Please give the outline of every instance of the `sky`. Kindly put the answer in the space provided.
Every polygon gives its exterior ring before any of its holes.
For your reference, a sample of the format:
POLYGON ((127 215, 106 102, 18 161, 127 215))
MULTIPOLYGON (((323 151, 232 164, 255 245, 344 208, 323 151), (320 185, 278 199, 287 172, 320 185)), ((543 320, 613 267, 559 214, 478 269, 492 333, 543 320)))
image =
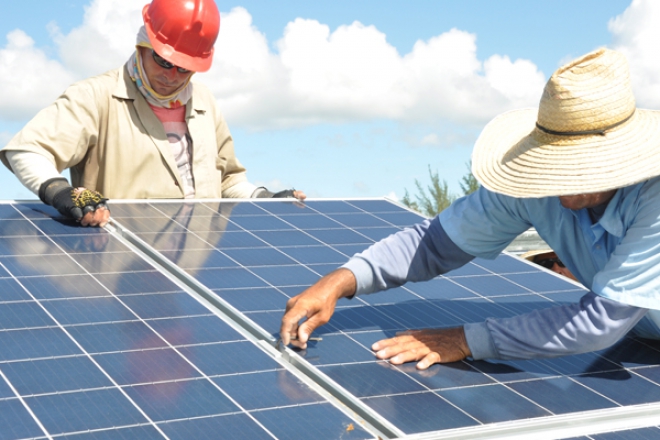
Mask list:
MULTIPOLYGON (((237 157, 247 168, 249 181, 276 190, 295 187, 316 198, 402 197, 406 191, 415 196, 417 180, 424 188, 430 183, 429 170, 439 175, 453 194, 460 194, 460 181, 467 171, 473 145, 484 125, 498 114, 516 108, 537 107, 545 81, 563 64, 600 46, 620 50, 628 57, 638 107, 660 109, 660 3, 656 0, 424 0, 393 1, 387 0, 289 0, 285 2, 228 0, 216 2, 221 13, 221 27, 211 71, 193 77, 211 89, 233 135, 237 157)), ((71 83, 123 65, 134 50, 136 33, 142 24, 141 9, 147 0, 21 0, 4 5, 0 31, 0 147, 6 144, 39 110, 52 103, 71 83)), ((35 199, 10 172, 0 165, 0 199, 35 199)))

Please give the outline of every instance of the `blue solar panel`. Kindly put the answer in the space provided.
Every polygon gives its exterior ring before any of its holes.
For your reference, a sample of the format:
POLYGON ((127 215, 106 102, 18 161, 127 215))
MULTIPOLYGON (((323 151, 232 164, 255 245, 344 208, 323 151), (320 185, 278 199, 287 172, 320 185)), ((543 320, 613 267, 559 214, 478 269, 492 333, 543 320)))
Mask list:
POLYGON ((13 439, 34 438, 43 436, 44 432, 26 409, 22 402, 17 399, 4 399, 0 401, 0 424, 3 428, 1 435, 3 439, 13 439))
POLYGON ((127 425, 132 425, 148 422, 144 415, 140 414, 120 390, 116 389, 85 390, 85 391, 60 394, 51 394, 32 397, 25 397, 25 401, 47 432, 54 434, 75 432, 127 425))
POLYGON ((551 414, 550 412, 513 391, 507 386, 499 384, 436 391, 439 395, 481 423, 491 423, 547 416, 551 414), (491 402, 491 404, 484 404, 484 402, 491 402))
POLYGON ((524 381, 510 384, 509 387, 518 393, 546 408, 554 414, 559 414, 576 412, 596 409, 609 408, 617 406, 614 402, 588 388, 581 385, 576 382, 565 377, 551 378, 546 380, 534 381, 524 381), (572 397, 569 399, 565 398, 568 394, 572 397))
POLYGON ((367 398, 365 402, 371 407, 390 420, 406 432, 415 432, 436 431, 477 425, 478 421, 474 420, 470 415, 466 414, 446 400, 434 393, 418 393, 416 394, 402 394, 391 396, 367 398))
MULTIPOLYGON (((412 283, 390 291, 339 302, 331 322, 316 331, 324 340, 310 343, 306 351, 287 351, 294 361, 287 364, 273 347, 286 301, 377 240, 420 221, 422 217, 385 200, 348 200, 344 201, 168 202, 112 203, 112 215, 124 238, 100 229, 80 227, 59 217, 52 209, 36 203, 0 205, 0 426, 11 419, 13 430, 0 432, 0 439, 57 436, 61 438, 215 438, 220 431, 232 438, 312 438, 373 438, 458 429, 486 428, 492 423, 550 419, 554 416, 613 409, 628 405, 660 403, 660 343, 629 338, 601 352, 551 359, 527 361, 463 361, 418 371, 412 363, 397 367, 375 359, 370 347, 374 342, 411 328, 455 326, 492 317, 506 317, 579 299, 585 289, 506 254, 493 261, 477 259, 458 270, 425 283, 412 283), (197 299, 197 293, 215 300, 228 318, 197 299), (235 329, 243 326, 268 344, 261 346, 235 329), (354 420, 340 410, 348 402, 358 418, 354 420)), ((655 426, 642 433, 658 433, 655 426)))
MULTIPOLYGON (((296 437, 297 425, 267 426, 285 418, 295 420, 307 405, 315 407, 311 412, 324 420, 329 430, 317 432, 316 438, 338 439, 349 425, 355 426, 349 438, 374 438, 359 424, 277 362, 275 358, 226 323, 214 311, 172 281, 170 277, 109 232, 64 222, 50 208, 35 204, 1 205, 0 217, 0 365, 0 438, 161 438, 214 438, 220 429, 229 438, 273 438, 272 431, 279 430, 281 438, 296 437), (250 384, 258 384, 250 393, 245 391, 250 384)), ((160 210, 138 204, 123 207, 137 217, 135 224, 149 230, 156 242, 163 236, 158 226, 172 231, 161 242, 161 248, 171 250, 170 258, 186 261, 179 251, 183 243, 205 251, 203 258, 211 260, 211 268, 224 267, 222 274, 232 286, 267 283, 241 266, 248 263, 268 268, 269 261, 281 255, 279 263, 297 264, 294 260, 264 243, 268 256, 249 248, 239 248, 231 256, 214 251, 202 238, 195 239, 185 227, 166 218, 162 212, 179 212, 166 205, 160 210)), ((200 204, 190 211, 214 213, 200 204)), ((189 261, 202 261, 193 253, 189 261)))

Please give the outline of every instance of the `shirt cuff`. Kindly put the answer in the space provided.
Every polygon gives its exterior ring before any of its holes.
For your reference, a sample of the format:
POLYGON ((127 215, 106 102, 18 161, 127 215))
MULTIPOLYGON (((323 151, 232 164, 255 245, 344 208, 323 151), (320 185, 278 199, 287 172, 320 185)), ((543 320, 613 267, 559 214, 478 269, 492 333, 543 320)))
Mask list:
POLYGON ((499 358, 499 354, 494 343, 494 341, 485 321, 480 323, 470 323, 464 325, 464 331, 467 343, 471 353, 471 357, 475 360, 499 358))
POLYGON ((341 267, 351 271, 355 277, 357 287, 354 296, 373 293, 375 292, 374 284, 375 286, 373 271, 371 265, 361 258, 357 257, 353 257, 341 267))
POLYGON ((246 181, 242 181, 222 191, 222 198, 250 198, 257 188, 255 185, 246 181))

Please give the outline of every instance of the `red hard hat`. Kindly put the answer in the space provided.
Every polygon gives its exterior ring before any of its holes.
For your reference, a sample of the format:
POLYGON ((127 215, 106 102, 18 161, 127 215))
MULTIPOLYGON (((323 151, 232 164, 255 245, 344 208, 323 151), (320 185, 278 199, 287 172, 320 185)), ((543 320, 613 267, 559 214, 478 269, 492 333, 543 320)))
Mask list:
POLYGON ((220 15, 214 0, 154 0, 143 8, 143 17, 145 28, 151 44, 156 53, 168 61, 180 67, 197 72, 203 72, 210 69, 214 51, 213 47, 219 31, 220 23, 220 15))

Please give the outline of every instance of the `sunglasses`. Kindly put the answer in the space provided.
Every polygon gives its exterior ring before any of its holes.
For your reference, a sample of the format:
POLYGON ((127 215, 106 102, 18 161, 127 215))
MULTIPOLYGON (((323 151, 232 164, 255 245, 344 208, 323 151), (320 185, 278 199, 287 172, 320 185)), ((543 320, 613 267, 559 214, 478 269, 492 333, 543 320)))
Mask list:
POLYGON ((560 267, 564 268, 565 266, 561 261, 559 258, 545 258, 537 261, 535 260, 534 262, 539 265, 547 269, 552 269, 552 268, 556 262, 560 267))
POLYGON ((191 70, 186 69, 176 66, 172 63, 166 60, 159 55, 153 50, 152 51, 152 56, 154 61, 161 67, 165 69, 171 69, 175 67, 176 67, 177 71, 178 72, 182 74, 187 74, 191 72, 191 70))

